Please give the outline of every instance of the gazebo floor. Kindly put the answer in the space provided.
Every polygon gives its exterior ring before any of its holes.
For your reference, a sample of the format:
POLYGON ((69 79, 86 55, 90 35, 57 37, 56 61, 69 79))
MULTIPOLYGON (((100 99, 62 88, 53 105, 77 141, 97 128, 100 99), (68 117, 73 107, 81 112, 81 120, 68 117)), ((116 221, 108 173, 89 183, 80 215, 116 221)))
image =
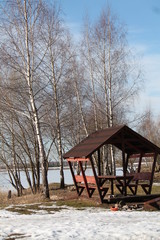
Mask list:
POLYGON ((122 201, 129 203, 136 202, 145 202, 152 199, 160 197, 160 194, 152 194, 150 195, 129 195, 125 196, 119 195, 106 199, 103 199, 103 203, 116 203, 122 201))

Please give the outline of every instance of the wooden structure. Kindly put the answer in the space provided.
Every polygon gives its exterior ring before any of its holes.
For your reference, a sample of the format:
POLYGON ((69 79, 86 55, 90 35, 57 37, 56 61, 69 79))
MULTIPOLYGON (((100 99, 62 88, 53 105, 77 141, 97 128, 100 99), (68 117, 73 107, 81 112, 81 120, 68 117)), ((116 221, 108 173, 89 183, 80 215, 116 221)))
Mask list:
POLYGON ((138 186, 140 186, 146 195, 150 195, 152 188, 154 174, 157 157, 160 152, 160 148, 142 136, 125 125, 121 126, 118 126, 97 131, 91 134, 80 143, 65 154, 63 158, 67 159, 78 195, 80 196, 85 188, 89 197, 92 197, 93 193, 97 189, 101 202, 105 202, 107 200, 105 198, 110 188, 110 194, 114 196, 114 187, 116 187, 122 196, 127 196, 127 190, 129 190, 132 195, 136 195, 138 186), (108 144, 112 145, 121 150, 123 172, 123 176, 102 176, 100 169, 100 150, 102 146, 108 144), (130 158, 138 158, 138 163, 137 172, 134 174, 127 174, 127 169, 130 158), (146 157, 152 158, 152 170, 149 172, 141 172, 142 159, 146 157), (86 176, 85 165, 86 163, 90 163, 93 174, 92 176, 86 176), (79 165, 80 171, 80 175, 76 175, 74 172, 73 166, 75 163, 79 165), (96 170, 95 165, 93 159, 93 154, 97 151, 98 161, 98 166, 96 170), (109 186, 105 184, 109 182, 109 186))
POLYGON ((144 202, 144 209, 147 210, 156 210, 156 209, 160 210, 160 197, 155 197, 157 198, 154 198, 148 201, 144 202))

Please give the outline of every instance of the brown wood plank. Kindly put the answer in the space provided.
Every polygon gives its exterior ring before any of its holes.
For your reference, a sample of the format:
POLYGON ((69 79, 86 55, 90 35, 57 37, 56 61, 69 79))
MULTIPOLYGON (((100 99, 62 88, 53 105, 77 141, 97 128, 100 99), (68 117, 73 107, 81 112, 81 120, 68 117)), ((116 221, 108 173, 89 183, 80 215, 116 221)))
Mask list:
POLYGON ((152 176, 151 172, 140 172, 132 174, 134 176, 133 181, 142 180, 149 180, 150 182, 151 178, 151 174, 152 176))
POLYGON ((67 158, 67 161, 70 162, 80 162, 78 161, 83 162, 89 161, 89 158, 67 158))
POLYGON ((123 196, 118 196, 108 199, 103 199, 103 203, 116 203, 122 200, 123 201, 127 202, 125 203, 137 202, 135 203, 140 202, 144 203, 144 201, 150 200, 157 197, 160 197, 160 194, 153 194, 151 195, 139 195, 125 196, 121 195, 123 196))
POLYGON ((75 175, 75 179, 77 183, 79 183, 83 182, 83 177, 80 175, 75 175))
MULTIPOLYGON (((154 157, 154 153, 143 153, 143 157, 154 157)), ((131 157, 129 158, 140 158, 140 155, 142 154, 134 154, 129 156, 131 157)))
MULTIPOLYGON (((87 183, 96 184, 96 181, 94 176, 86 176, 87 183)), ((84 182, 83 176, 81 175, 75 175, 75 178, 77 183, 79 182, 81 182, 79 183, 84 182)))
POLYGON ((86 176, 87 182, 87 183, 96 184, 96 180, 94 176, 86 176))
POLYGON ((148 201, 144 202, 144 204, 149 204, 153 203, 158 202, 160 201, 160 197, 156 197, 158 198, 154 198, 148 201))
POLYGON ((160 210, 160 197, 156 197, 158 198, 154 198, 145 202, 144 203, 144 209, 147 210, 158 210, 156 209, 160 210))

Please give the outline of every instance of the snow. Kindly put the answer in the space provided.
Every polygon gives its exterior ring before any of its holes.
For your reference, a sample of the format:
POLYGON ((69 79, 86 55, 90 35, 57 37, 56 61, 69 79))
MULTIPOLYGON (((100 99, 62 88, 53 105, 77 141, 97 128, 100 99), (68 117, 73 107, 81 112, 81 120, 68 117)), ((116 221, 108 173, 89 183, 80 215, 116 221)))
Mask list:
MULTIPOLYGON (((83 240, 103 240, 116 240, 120 239, 125 240, 132 240, 136 239, 147 240, 153 240, 160 239, 160 211, 153 212, 139 211, 121 211, 113 212, 108 209, 96 208, 88 208, 80 210, 64 206, 64 208, 59 211, 54 211, 50 213, 42 209, 30 215, 24 215, 13 212, 7 211, 7 209, 0 210, 0 240, 9 239, 9 237, 15 237, 15 239, 37 239, 41 240, 43 239, 47 240, 51 239, 58 240, 68 240, 72 239, 83 240)), ((52 207, 56 207, 54 203, 52 207)))

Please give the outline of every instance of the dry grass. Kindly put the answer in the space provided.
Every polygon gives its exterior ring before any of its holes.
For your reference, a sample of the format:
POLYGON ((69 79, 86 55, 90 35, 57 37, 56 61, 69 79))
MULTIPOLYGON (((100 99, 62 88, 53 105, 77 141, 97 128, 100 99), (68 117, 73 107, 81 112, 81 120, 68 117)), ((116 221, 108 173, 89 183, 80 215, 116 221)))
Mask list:
POLYGON ((0 208, 1 208, 5 207, 9 205, 22 204, 23 204, 40 203, 44 201, 41 194, 36 194, 34 195, 30 193, 29 192, 24 194, 23 196, 19 197, 14 193, 12 193, 12 195, 11 199, 8 199, 7 196, 8 194, 5 192, 0 192, 0 208))
MULTIPOLYGON (((82 193, 81 197, 78 197, 76 191, 72 189, 74 188, 72 187, 66 187, 65 189, 61 189, 59 188, 59 184, 50 184, 50 200, 45 200, 42 194, 43 193, 32 194, 30 190, 25 190, 22 197, 17 197, 15 193, 12 192, 12 196, 11 199, 6 198, 8 194, 9 193, 0 191, 0 208, 3 208, 10 205, 31 204, 47 204, 55 202, 60 206, 65 205, 72 206, 77 208, 90 207, 94 207, 98 206, 98 207, 102 206, 103 207, 105 205, 100 204, 99 196, 96 190, 92 198, 88 199, 86 191, 82 193)), ((152 189, 152 194, 160 194, 160 187, 158 186, 153 186, 152 189)), ((138 189, 138 194, 140 195, 144 195, 144 193, 140 186, 138 189)), ((160 173, 156 173, 155 177, 158 183, 160 178, 160 173)), ((117 191, 115 186, 115 194, 119 194, 118 189, 117 191)), ((109 207, 106 204, 105 207, 109 207)), ((130 193, 129 191, 128 189, 128 193, 130 193)), ((107 193, 110 194, 110 192, 107 193)))
MULTIPOLYGON (((43 194, 41 193, 32 194, 30 189, 27 189, 23 191, 23 195, 19 197, 17 197, 16 192, 12 191, 11 199, 8 199, 8 192, 2 191, 0 191, 0 206, 1 208, 9 205, 20 204, 27 204, 38 203, 47 202, 51 200, 45 200, 43 194)), ((53 193, 53 189, 49 191, 52 193, 53 193)), ((57 187, 56 183, 55 186, 57 187)))
POLYGON ((160 172, 155 172, 154 175, 154 182, 160 182, 160 172))
POLYGON ((8 200, 7 197, 7 193, 3 191, 1 191, 0 194, 0 207, 6 204, 7 200, 8 200))
POLYGON ((58 184, 51 184, 50 187, 50 199, 44 199, 44 197, 42 193, 32 194, 30 190, 28 190, 24 191, 23 196, 19 197, 14 193, 12 191, 12 195, 11 199, 6 198, 8 194, 9 193, 0 191, 0 208, 3 208, 12 205, 31 204, 49 204, 55 202, 60 206, 65 205, 71 206, 79 208, 84 207, 95 206, 99 206, 100 202, 97 194, 91 199, 88 199, 86 192, 83 193, 82 197, 78 198, 76 191, 69 187, 67 187, 64 189, 60 189, 58 184))
MULTIPOLYGON (((99 199, 97 194, 92 198, 90 199, 89 200, 85 191, 82 197, 78 198, 76 191, 73 190, 73 188, 67 187, 64 189, 60 189, 59 186, 55 185, 56 184, 50 186, 50 199, 46 200, 43 196, 42 193, 32 194, 29 190, 25 191, 23 196, 19 197, 12 193, 12 197, 11 199, 7 199, 7 193, 3 192, 0 192, 0 209, 7 207, 7 210, 12 212, 16 212, 20 214, 26 214, 28 215, 33 214, 41 210, 45 211, 50 214, 51 213, 52 214, 57 211, 59 211, 64 208, 64 206, 74 207, 80 210, 82 210, 86 207, 100 207, 100 204, 99 199), (55 202, 58 207, 59 208, 54 207, 55 202)), ((101 207, 107 207, 107 205, 101 203, 101 207)))

